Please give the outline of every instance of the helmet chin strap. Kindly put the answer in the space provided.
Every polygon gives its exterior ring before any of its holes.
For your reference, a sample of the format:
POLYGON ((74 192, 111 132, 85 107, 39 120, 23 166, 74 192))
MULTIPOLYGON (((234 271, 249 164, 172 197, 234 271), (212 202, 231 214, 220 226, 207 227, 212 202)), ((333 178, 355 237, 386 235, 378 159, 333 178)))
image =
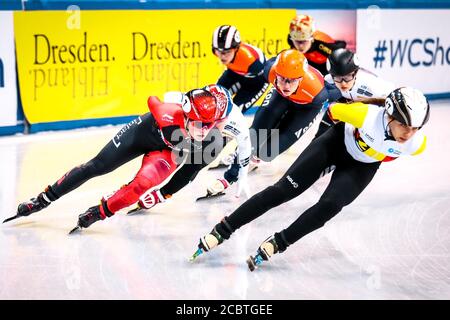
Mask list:
POLYGON ((195 139, 194 138, 191 133, 189 129, 189 122, 190 120, 187 116, 185 122, 185 127, 186 131, 191 139, 195 139))
MULTIPOLYGON (((383 123, 385 134, 385 140, 394 140, 395 142, 395 138, 392 136, 389 125, 395 119, 391 119, 385 126, 384 123, 383 123)), ((383 117, 383 122, 386 118, 387 117, 383 117)), ((384 115, 386 115, 386 111, 384 111, 384 115)), ((388 116, 389 118, 389 115, 388 116)))

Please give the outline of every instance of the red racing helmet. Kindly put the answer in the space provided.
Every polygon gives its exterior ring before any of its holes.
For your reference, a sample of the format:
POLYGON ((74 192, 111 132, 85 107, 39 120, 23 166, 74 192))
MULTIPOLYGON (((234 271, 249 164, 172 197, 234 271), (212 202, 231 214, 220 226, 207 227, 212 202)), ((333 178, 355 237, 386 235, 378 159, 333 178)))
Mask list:
POLYGON ((189 119, 195 121, 200 121, 204 123, 212 123, 218 120, 219 110, 216 99, 210 92, 203 89, 195 89, 188 92, 184 97, 182 105, 183 110, 189 119))

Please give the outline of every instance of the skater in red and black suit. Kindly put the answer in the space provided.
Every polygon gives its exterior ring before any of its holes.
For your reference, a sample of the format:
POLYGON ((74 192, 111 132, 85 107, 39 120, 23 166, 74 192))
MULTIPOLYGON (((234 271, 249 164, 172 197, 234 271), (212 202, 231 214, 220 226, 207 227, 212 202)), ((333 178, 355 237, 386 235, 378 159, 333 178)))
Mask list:
POLYGON ((334 50, 346 47, 346 42, 342 40, 336 40, 327 34, 319 30, 315 30, 314 21, 312 17, 308 15, 299 15, 291 19, 288 37, 288 43, 292 49, 296 49, 303 53, 307 59, 309 64, 318 70, 325 76, 328 72, 326 66, 326 62, 328 57, 334 50))
MULTIPOLYGON (((170 103, 163 103, 156 97, 152 96, 147 100, 150 112, 138 117, 123 127, 103 148, 93 159, 69 171, 55 183, 49 186, 35 198, 18 206, 16 217, 26 216, 43 209, 58 199, 94 177, 106 174, 139 156, 143 156, 142 165, 134 179, 108 198, 102 198, 99 205, 93 206, 79 216, 78 227, 87 228, 93 223, 111 216, 121 209, 136 203, 141 195, 151 188, 162 183, 181 165, 179 160, 202 150, 209 146, 208 150, 219 154, 223 143, 221 135, 218 131, 218 139, 208 139, 218 129, 215 129, 216 121, 223 118, 228 109, 226 103, 219 106, 216 96, 205 88, 192 90, 182 96, 184 100, 182 104, 170 103)), ((199 157, 192 156, 193 160, 199 157)), ((201 166, 207 165, 203 162, 201 166)))

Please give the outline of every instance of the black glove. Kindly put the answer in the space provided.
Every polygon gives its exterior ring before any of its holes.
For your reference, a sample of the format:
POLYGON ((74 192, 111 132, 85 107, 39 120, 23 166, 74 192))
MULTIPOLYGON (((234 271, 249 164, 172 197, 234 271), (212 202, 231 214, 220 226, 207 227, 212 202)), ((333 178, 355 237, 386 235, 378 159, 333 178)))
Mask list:
POLYGON ((233 163, 229 169, 224 173, 224 178, 231 184, 237 181, 238 179, 239 173, 239 169, 240 167, 238 163, 233 163))

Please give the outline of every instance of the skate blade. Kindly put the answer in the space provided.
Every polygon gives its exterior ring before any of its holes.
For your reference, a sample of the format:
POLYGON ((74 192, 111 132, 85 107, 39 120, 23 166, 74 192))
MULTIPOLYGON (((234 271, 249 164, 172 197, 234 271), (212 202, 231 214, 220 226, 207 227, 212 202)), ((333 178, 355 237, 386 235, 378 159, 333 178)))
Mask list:
POLYGON ((131 210, 127 212, 127 215, 131 215, 137 212, 144 210, 143 208, 137 207, 136 208, 131 210))
POLYGON ((70 235, 73 234, 78 231, 81 231, 82 227, 78 225, 76 227, 71 230, 68 234, 70 235))
POLYGON ((254 261, 254 259, 251 255, 246 261, 249 269, 252 273, 257 267, 254 261))
POLYGON ((256 166, 254 167, 250 169, 249 169, 248 173, 251 173, 257 171, 257 170, 259 167, 260 166, 256 166))
POLYGON ((220 192, 220 193, 213 195, 208 194, 204 196, 197 198, 196 201, 207 200, 205 199, 210 199, 218 197, 225 195, 225 193, 224 192, 220 192))
POLYGON ((209 167, 208 170, 214 170, 225 169, 229 167, 230 166, 222 163, 218 165, 213 167, 209 167))
POLYGON ((22 216, 16 215, 14 216, 13 216, 4 220, 3 223, 5 223, 11 221, 20 217, 22 216))
POLYGON ((199 248, 198 248, 196 252, 191 256, 189 260, 190 262, 194 262, 194 260, 204 252, 203 249, 199 248))

